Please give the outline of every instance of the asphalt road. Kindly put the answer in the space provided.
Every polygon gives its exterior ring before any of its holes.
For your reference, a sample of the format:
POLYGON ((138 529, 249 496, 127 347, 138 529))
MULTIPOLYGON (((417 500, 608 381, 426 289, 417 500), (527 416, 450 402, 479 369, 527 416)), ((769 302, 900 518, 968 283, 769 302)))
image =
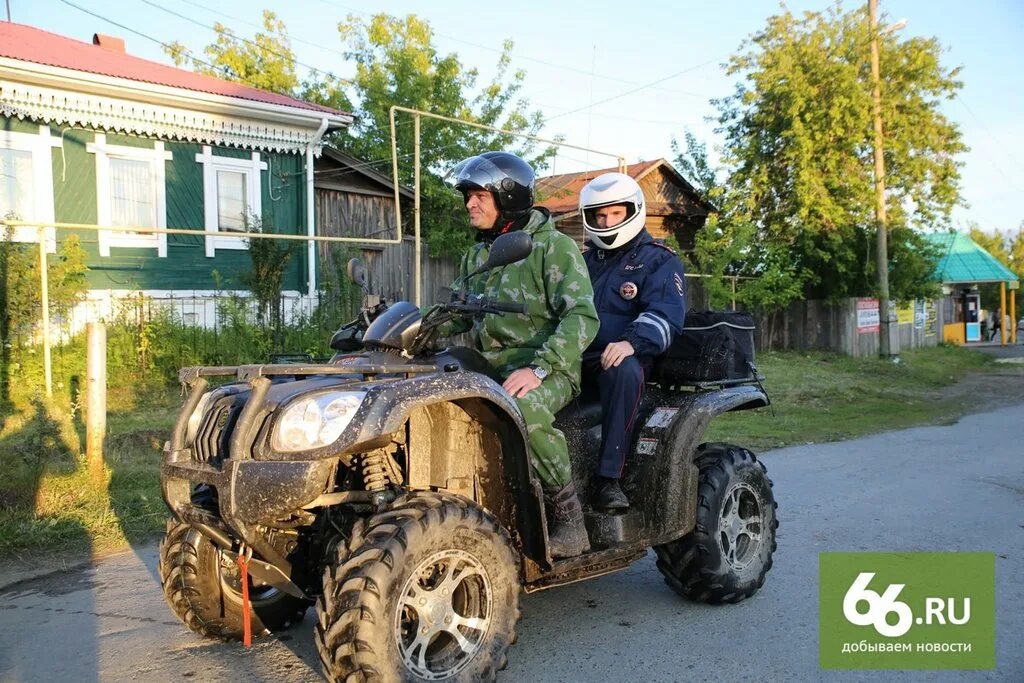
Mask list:
MULTIPOLYGON (((509 681, 980 680, 1024 681, 1024 476, 1024 404, 968 417, 956 425, 913 429, 828 445, 808 445, 766 453, 764 459, 775 482, 781 522, 776 564, 760 594, 738 606, 714 607, 692 604, 677 598, 663 583, 651 556, 618 574, 525 597, 519 640, 510 652, 510 666, 501 679, 509 681), (997 552, 997 670, 970 672, 831 672, 818 669, 817 556, 827 550, 980 550, 997 552)), ((155 548, 147 547, 106 559, 94 567, 34 579, 0 589, 0 681, 182 680, 306 681, 319 679, 319 667, 311 638, 312 611, 302 625, 280 638, 260 641, 249 652, 236 645, 204 641, 186 631, 165 606, 155 578, 155 548)))

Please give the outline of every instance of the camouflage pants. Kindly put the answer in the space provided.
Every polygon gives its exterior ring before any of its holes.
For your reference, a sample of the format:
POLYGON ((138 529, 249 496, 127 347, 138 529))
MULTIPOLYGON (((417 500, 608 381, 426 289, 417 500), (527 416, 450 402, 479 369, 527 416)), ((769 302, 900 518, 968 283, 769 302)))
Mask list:
POLYGON ((565 375, 555 372, 546 377, 538 388, 532 390, 523 397, 516 399, 525 420, 528 430, 531 462, 544 487, 563 487, 572 481, 570 462, 566 440, 562 432, 553 426, 554 415, 572 399, 576 394, 569 379, 565 375))

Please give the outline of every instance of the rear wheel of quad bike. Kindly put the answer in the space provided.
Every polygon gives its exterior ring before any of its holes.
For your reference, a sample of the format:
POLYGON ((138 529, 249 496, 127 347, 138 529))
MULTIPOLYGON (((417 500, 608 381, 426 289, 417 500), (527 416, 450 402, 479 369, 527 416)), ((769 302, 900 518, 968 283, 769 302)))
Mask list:
POLYGON ((361 531, 357 524, 350 547, 339 546, 334 562, 325 570, 323 593, 317 604, 316 642, 326 677, 332 681, 468 681, 491 680, 506 664, 506 650, 515 640, 515 628, 520 615, 518 561, 508 534, 489 513, 467 500, 447 494, 415 493, 397 499, 388 510, 369 519, 361 531))
POLYGON ((705 444, 699 447, 696 463, 700 471, 699 478, 695 530, 680 539, 655 547, 658 568, 671 588, 688 599, 715 604, 738 602, 751 596, 761 587, 772 564, 772 555, 776 548, 777 507, 765 466, 748 449, 726 444, 705 444))
MULTIPOLYGON (((240 641, 243 635, 241 575, 236 562, 221 552, 219 548, 192 526, 171 520, 159 550, 159 574, 166 599, 175 615, 191 630, 206 637, 240 641)), ((301 620, 310 603, 253 580, 252 574, 248 576, 252 634, 257 635, 284 630, 301 620)))

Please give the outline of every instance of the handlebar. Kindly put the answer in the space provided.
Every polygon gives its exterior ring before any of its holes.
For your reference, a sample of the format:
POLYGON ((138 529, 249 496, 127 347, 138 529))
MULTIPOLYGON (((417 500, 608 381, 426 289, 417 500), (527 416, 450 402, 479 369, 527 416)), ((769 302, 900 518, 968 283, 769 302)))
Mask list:
POLYGON ((527 309, 526 304, 509 302, 490 302, 485 305, 489 309, 500 312, 517 313, 522 314, 526 313, 527 309))
POLYGON ((525 304, 513 302, 491 301, 485 298, 471 297, 469 301, 458 301, 445 305, 445 308, 453 312, 477 316, 489 313, 495 313, 499 314, 508 313, 526 313, 527 309, 525 304))

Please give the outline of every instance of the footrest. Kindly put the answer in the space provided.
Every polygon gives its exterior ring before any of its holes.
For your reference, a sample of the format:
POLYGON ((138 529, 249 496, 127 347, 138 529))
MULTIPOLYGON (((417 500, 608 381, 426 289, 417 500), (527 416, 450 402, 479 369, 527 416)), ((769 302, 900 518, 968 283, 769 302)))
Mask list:
POLYGON ((585 523, 590 542, 594 547, 605 548, 638 540, 640 533, 641 521, 639 513, 632 511, 628 511, 623 514, 615 514, 593 511, 587 511, 585 515, 585 523))

